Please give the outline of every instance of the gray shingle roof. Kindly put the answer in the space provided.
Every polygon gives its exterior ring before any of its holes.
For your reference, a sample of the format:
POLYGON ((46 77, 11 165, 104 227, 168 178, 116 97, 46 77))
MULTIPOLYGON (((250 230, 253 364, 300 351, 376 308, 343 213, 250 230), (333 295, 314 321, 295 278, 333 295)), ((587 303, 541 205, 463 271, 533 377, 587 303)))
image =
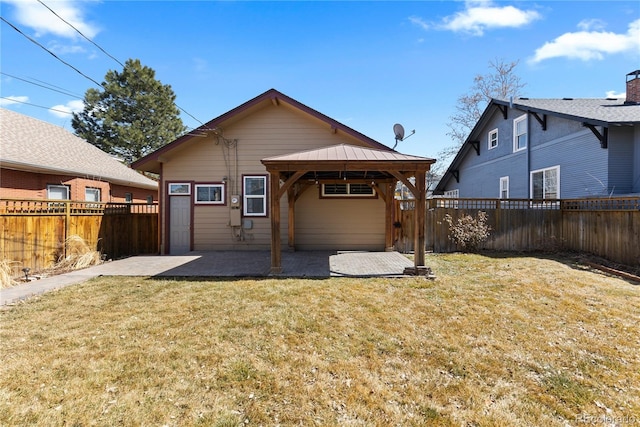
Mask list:
POLYGON ((157 183, 132 169, 91 144, 58 126, 42 121, 5 109, 0 109, 0 164, 4 167, 21 170, 45 173, 51 173, 80 176, 135 187, 149 189, 157 189, 157 183))
MULTIPOLYGON (((623 124, 640 123, 640 105, 636 104, 625 104, 623 99, 575 99, 571 98, 559 99, 537 99, 520 98, 512 100, 514 107, 532 111, 555 114, 569 118, 591 122, 598 125, 615 124, 623 124)), ((509 105, 509 100, 493 100, 501 105, 509 105)))

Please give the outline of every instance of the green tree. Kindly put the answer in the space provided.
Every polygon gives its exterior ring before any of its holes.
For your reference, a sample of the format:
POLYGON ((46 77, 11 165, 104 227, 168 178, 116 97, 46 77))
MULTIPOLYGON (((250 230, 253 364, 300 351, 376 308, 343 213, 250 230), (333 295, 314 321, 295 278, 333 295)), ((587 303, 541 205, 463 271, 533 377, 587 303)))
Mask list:
MULTIPOLYGON (((444 149, 438 154, 441 159, 451 159, 459 150, 480 118, 484 110, 492 98, 505 99, 520 97, 525 84, 521 80, 515 71, 519 61, 506 62, 500 58, 489 62, 490 73, 483 75, 479 74, 474 77, 473 85, 469 91, 458 98, 456 106, 456 112, 450 118, 450 122, 446 124, 450 130, 447 135, 451 137, 452 145, 444 149)), ((439 166, 444 167, 444 160, 439 166)))
POLYGON ((175 103, 175 95, 170 85, 164 85, 155 78, 155 70, 141 65, 139 60, 128 59, 121 73, 111 70, 107 72, 101 89, 90 88, 85 92, 83 112, 73 114, 72 125, 76 134, 107 153, 122 157, 128 164, 170 142, 187 130, 179 116, 180 112, 175 103))

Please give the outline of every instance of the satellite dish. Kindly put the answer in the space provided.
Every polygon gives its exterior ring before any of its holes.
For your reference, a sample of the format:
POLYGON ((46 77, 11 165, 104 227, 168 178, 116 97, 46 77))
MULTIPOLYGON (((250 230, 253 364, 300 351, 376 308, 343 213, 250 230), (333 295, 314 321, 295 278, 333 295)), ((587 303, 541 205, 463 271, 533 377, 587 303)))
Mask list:
MULTIPOLYGON (((404 127, 400 124, 396 123, 393 127, 393 131, 395 136, 395 144, 393 148, 395 150, 396 147, 398 143, 398 141, 403 141, 405 138, 405 132, 404 127)), ((407 138, 411 136, 415 133, 415 130, 412 130, 411 134, 406 137, 407 138)))
POLYGON ((404 127, 400 124, 396 123, 398 124, 394 124, 393 129, 396 141, 402 141, 404 138, 405 132, 404 127))

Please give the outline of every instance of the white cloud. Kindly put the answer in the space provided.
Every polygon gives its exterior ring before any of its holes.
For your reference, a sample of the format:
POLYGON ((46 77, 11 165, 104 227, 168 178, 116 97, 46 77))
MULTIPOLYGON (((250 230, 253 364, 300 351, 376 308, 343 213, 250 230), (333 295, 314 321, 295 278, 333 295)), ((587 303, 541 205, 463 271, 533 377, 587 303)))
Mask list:
POLYGON ((0 107, 5 107, 14 104, 21 103, 25 103, 29 101, 29 98, 26 96, 9 96, 4 98, 0 98, 0 107))
MULTIPOLYGON (((60 19, 55 16, 52 12, 36 0, 3 0, 4 2, 12 4, 15 8, 15 19, 21 26, 25 26, 33 29, 38 37, 48 34, 71 39, 76 39, 81 36, 72 28, 60 19)), ((62 18, 79 30, 87 37, 91 39, 99 32, 98 27, 84 20, 83 6, 88 2, 79 0, 60 0, 53 2, 45 3, 62 18)))
POLYGON ((84 102, 81 100, 74 100, 62 105, 55 105, 49 109, 49 112, 54 115, 61 118, 68 118, 70 114, 80 112, 84 109, 84 102))
POLYGON ((614 91, 607 91, 606 94, 606 98, 610 98, 625 99, 626 97, 626 92, 618 93, 617 93, 614 91))
POLYGON ((468 33, 477 36, 482 36, 486 30, 501 28, 516 28, 524 26, 542 17, 536 10, 525 10, 512 6, 504 6, 496 5, 491 1, 487 0, 485 1, 466 1, 464 10, 455 14, 444 18, 440 23, 434 24, 430 24, 417 17, 410 17, 409 19, 412 23, 421 27, 426 30, 432 28, 448 30, 458 32, 468 33))
POLYGON ((595 31, 583 30, 591 27, 585 24, 584 20, 578 27, 584 29, 577 32, 563 34, 551 42, 547 42, 541 47, 536 50, 534 56, 529 62, 537 63, 547 59, 559 57, 564 57, 570 59, 577 59, 585 61, 594 60, 602 60, 607 55, 629 52, 632 53, 640 54, 640 19, 629 24, 628 33, 620 34, 600 30, 595 31))

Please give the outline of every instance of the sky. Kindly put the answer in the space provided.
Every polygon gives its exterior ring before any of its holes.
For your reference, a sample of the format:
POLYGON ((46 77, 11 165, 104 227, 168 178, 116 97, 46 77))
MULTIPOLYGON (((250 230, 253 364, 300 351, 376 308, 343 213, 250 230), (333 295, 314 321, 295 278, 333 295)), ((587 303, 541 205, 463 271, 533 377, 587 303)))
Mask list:
POLYGON ((437 158, 440 151, 453 144, 447 132, 459 98, 471 90, 475 76, 489 74, 491 61, 518 62, 515 72, 525 84, 521 95, 533 98, 593 98, 624 97, 626 74, 640 68, 640 1, 628 1, 248 1, 10 0, 0 0, 0 106, 71 130, 71 111, 82 111, 82 98, 88 88, 96 88, 109 70, 122 71, 121 63, 132 58, 153 69, 157 80, 172 87, 184 124, 193 129, 272 88, 390 147, 395 145, 393 125, 400 122, 409 136, 395 148, 402 153, 437 158))

